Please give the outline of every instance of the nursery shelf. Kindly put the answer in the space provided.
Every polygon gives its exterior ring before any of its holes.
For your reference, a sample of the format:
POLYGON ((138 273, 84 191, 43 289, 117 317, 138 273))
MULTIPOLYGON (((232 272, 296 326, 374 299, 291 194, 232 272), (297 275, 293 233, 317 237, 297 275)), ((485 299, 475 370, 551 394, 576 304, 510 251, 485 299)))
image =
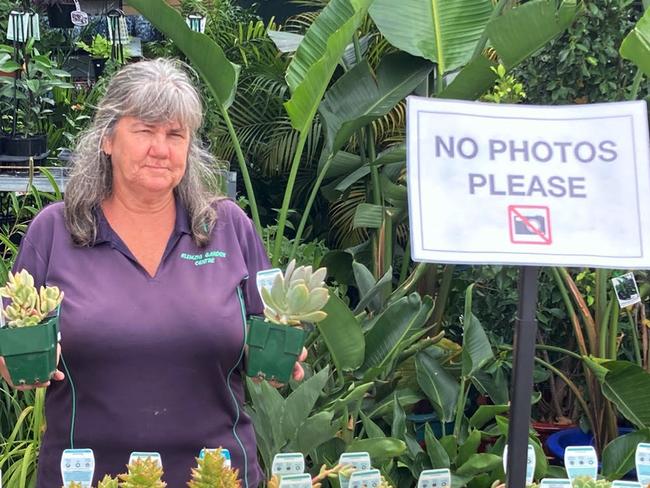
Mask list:
MULTIPOLYGON (((0 191, 21 192, 28 190, 30 169, 28 166, 0 166, 0 191)), ((40 173, 40 167, 34 166, 34 175, 32 178, 32 183, 37 190, 45 192, 53 192, 54 190, 49 179, 40 173)), ((59 190, 63 192, 69 178, 67 174, 67 169, 63 167, 54 167, 48 166, 46 168, 52 176, 59 190)))

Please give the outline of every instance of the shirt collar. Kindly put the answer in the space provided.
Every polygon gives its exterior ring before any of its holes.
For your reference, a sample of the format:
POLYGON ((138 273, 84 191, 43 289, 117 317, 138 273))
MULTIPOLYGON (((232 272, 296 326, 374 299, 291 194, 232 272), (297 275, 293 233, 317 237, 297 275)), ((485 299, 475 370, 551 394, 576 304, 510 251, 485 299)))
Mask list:
MULTIPOLYGON (((97 232, 94 244, 95 245, 103 243, 117 243, 120 239, 115 233, 108 222, 100 206, 97 206, 94 211, 95 215, 97 232)), ((174 229, 174 234, 191 234, 188 212, 181 203, 179 198, 175 196, 176 215, 174 229)))

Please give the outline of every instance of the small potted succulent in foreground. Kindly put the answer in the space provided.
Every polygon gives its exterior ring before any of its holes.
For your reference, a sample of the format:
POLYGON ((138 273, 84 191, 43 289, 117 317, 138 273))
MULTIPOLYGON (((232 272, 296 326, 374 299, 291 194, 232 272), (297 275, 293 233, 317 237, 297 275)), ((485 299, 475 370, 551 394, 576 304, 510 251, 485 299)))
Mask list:
POLYGON ((11 299, 11 303, 1 312, 7 321, 6 327, 0 327, 0 356, 3 356, 10 376, 14 385, 34 384, 48 381, 55 372, 57 364, 58 314, 51 316, 49 315, 59 307, 64 295, 56 286, 40 287, 39 292, 34 286, 34 279, 25 269, 15 274, 9 273, 9 279, 6 285, 0 288, 0 296, 11 299))
POLYGON ((261 317, 251 317, 248 322, 249 328, 247 339, 248 351, 247 375, 254 377, 261 377, 286 383, 289 379, 295 363, 302 350, 307 333, 301 326, 306 323, 316 323, 326 318, 327 314, 322 310, 329 298, 329 291, 324 282, 327 271, 325 267, 312 272, 312 266, 295 267, 295 260, 291 260, 284 275, 278 272, 270 288, 262 287, 261 293, 265 306, 264 314, 266 321, 261 317))

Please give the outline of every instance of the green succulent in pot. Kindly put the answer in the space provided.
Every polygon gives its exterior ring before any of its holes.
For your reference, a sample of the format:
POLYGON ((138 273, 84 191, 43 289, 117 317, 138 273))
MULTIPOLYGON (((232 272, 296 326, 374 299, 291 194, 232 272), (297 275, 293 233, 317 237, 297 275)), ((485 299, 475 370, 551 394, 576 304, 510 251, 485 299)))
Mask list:
POLYGON ((17 385, 42 383, 49 380, 56 369, 56 348, 58 341, 58 313, 52 316, 53 311, 57 310, 63 299, 63 293, 55 286, 41 287, 37 291, 32 277, 26 269, 14 274, 10 273, 7 284, 0 288, 0 296, 10 299, 10 303, 2 310, 2 315, 6 322, 6 327, 0 327, 0 356, 4 357, 8 371, 13 383, 17 385))
POLYGON ((284 274, 278 272, 269 288, 262 287, 261 295, 265 305, 264 314, 266 320, 260 317, 252 317, 249 321, 249 329, 247 338, 248 352, 247 374, 254 377, 258 376, 282 382, 288 381, 296 361, 303 347, 306 336, 306 332, 302 326, 307 323, 314 323, 324 320, 328 315, 322 310, 329 298, 329 291, 324 281, 327 273, 326 267, 313 270, 311 266, 297 266, 294 259, 288 265, 284 274))

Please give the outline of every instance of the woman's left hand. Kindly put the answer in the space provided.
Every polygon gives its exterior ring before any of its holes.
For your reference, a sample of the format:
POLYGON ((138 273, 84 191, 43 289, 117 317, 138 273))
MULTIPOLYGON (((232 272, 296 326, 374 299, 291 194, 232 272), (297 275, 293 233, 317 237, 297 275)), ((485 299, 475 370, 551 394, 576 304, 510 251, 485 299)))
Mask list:
POLYGON ((302 351, 297 361, 294 366, 292 374, 292 378, 296 381, 302 381, 304 377, 304 369, 300 363, 306 360, 308 354, 307 349, 303 347, 302 351))

